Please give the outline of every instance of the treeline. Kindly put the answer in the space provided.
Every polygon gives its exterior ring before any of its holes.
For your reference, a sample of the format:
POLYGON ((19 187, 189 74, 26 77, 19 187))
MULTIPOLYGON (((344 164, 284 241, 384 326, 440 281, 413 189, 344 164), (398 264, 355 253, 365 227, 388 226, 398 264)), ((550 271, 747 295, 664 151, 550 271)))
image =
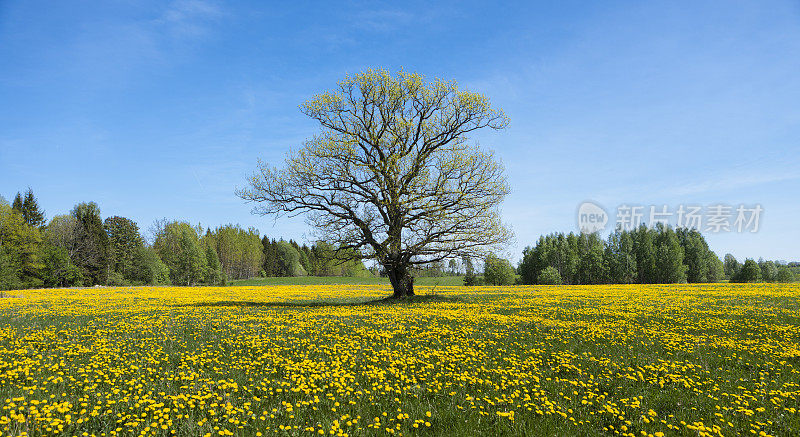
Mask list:
POLYGON ((346 251, 339 254, 335 254, 335 248, 324 242, 318 242, 310 246, 305 244, 301 246, 293 240, 286 241, 270 239, 265 236, 261 242, 265 256, 261 276, 349 276, 354 277, 373 276, 357 258, 355 252, 349 257, 346 251))
POLYGON ((732 254, 726 254, 723 263, 725 274, 732 282, 777 282, 786 283, 796 281, 796 276, 792 269, 798 263, 783 263, 775 261, 766 261, 762 259, 757 262, 749 258, 741 265, 732 254))
MULTIPOLYGON (((796 279, 789 264, 770 261, 747 259, 742 265, 729 253, 722 262, 710 248, 704 238, 696 229, 680 228, 674 230, 670 227, 658 224, 652 228, 644 225, 632 230, 617 230, 604 240, 597 234, 566 234, 560 233, 542 236, 534 247, 526 247, 517 270, 522 284, 596 284, 619 283, 697 283, 716 282, 727 279, 733 282, 792 282, 796 279)), ((497 259, 487 260, 487 269, 491 264, 492 280, 488 283, 499 282, 497 271, 504 270, 497 259)))
POLYGON ((23 197, 19 192, 11 205, 0 196, 0 289, 105 285, 151 285, 164 284, 187 285, 225 285, 228 280, 264 276, 297 276, 311 274, 322 276, 358 276, 371 274, 358 259, 337 260, 333 257, 334 249, 323 243, 300 247, 296 242, 262 238, 257 230, 230 224, 212 229, 175 220, 158 220, 153 224, 151 245, 143 237, 137 223, 127 218, 115 216, 103 219, 98 204, 91 202, 78 204, 67 215, 57 215, 48 222, 30 188, 23 197))
POLYGON ((553 234, 541 237, 535 247, 527 247, 523 252, 523 258, 518 269, 523 284, 556 284, 653 283, 714 282, 724 279, 723 263, 709 248, 703 236, 697 230, 682 228, 674 230, 670 227, 659 224, 652 228, 643 225, 633 230, 616 230, 605 241, 596 234, 553 234))
MULTIPOLYGON (((162 219, 152 225, 149 244, 143 237, 137 224, 128 218, 115 216, 103 219, 98 204, 91 202, 78 204, 68 214, 55 216, 48 222, 32 191, 17 193, 11 205, 0 196, 0 289, 105 285, 199 284, 224 285, 230 280, 264 276, 384 276, 377 265, 368 270, 354 253, 337 253, 334 247, 322 242, 309 245, 261 236, 256 229, 230 224, 211 229, 181 221, 162 219)), ((722 262, 710 249, 703 236, 694 229, 674 229, 660 224, 653 228, 643 225, 633 230, 617 230, 604 240, 597 234, 556 233, 541 237, 535 246, 524 248, 523 258, 515 270, 508 260, 491 255, 484 260, 482 277, 477 275, 471 258, 452 259, 414 268, 413 276, 464 275, 464 285, 551 284, 654 283, 713 282, 727 279, 733 282, 793 282, 797 276, 791 269, 800 269, 800 264, 748 259, 741 264, 729 253, 722 262)))

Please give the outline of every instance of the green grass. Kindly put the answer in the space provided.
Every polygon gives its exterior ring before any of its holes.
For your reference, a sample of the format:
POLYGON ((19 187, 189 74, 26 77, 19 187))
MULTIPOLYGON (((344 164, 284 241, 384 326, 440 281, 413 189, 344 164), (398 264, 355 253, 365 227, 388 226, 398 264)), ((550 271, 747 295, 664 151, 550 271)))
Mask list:
MULTIPOLYGON (((307 277, 276 277, 254 278, 230 281, 230 286, 259 286, 282 285, 336 285, 340 284, 345 285, 389 285, 389 280, 385 277, 343 277, 339 276, 327 277, 305 276, 307 277)), ((458 286, 463 285, 463 276, 446 276, 442 277, 419 277, 415 278, 415 285, 424 286, 458 286)))

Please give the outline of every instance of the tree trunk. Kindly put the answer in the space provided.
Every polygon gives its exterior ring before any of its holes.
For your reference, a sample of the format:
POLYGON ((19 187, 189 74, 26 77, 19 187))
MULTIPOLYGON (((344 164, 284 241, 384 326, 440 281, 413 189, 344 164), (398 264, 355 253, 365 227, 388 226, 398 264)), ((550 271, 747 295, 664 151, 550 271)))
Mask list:
POLYGON ((393 288, 393 298, 400 298, 414 296, 413 285, 413 278, 408 271, 407 266, 387 266, 386 270, 393 288))

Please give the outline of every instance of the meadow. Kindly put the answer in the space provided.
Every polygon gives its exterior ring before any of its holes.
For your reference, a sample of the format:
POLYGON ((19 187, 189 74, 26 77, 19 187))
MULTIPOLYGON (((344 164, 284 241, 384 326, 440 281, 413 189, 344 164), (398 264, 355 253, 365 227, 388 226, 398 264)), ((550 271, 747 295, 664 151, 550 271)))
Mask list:
POLYGON ((800 421, 800 285, 748 284, 471 287, 418 287, 419 299, 403 303, 374 302, 390 293, 385 284, 313 285, 223 287, 140 287, 10 291, 0 302, 0 431, 3 435, 158 436, 277 435, 624 435, 629 436, 700 435, 799 435, 800 421))

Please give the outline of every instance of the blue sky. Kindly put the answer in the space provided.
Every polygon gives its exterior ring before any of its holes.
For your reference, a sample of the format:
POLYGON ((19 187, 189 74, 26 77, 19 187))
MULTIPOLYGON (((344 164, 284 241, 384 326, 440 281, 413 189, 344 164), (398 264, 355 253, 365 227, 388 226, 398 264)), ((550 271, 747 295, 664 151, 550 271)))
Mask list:
POLYGON ((233 192, 255 168, 257 157, 278 164, 286 151, 314 134, 318 128, 298 110, 299 103, 331 87, 346 74, 376 67, 416 71, 430 78, 456 79, 462 86, 488 95, 512 119, 508 131, 479 134, 473 140, 495 150, 505 165, 512 190, 502 214, 517 236, 507 255, 518 260, 521 250, 543 233, 576 230, 576 207, 589 198, 613 213, 617 205, 760 204, 763 208, 758 233, 710 233, 707 240, 718 254, 800 261, 800 156, 800 2, 519 2, 497 7, 489 2, 465 3, 333 2, 269 4, 265 2, 160 1, 52 2, 0 1, 0 194, 7 198, 31 185, 49 217, 68 212, 76 202, 96 200, 105 216, 120 215, 135 219, 143 230, 160 217, 184 219, 209 227, 232 222, 257 227, 266 235, 306 240, 312 236, 303 221, 257 217, 233 192))

